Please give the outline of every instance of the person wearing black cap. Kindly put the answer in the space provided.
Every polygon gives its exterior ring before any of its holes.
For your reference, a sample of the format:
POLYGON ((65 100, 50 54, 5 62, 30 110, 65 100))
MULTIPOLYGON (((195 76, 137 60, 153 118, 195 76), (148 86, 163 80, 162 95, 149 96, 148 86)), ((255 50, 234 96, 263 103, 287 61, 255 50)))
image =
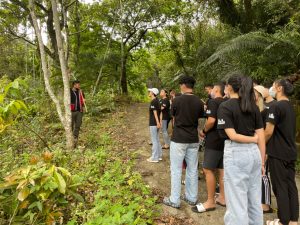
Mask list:
POLYGON ((171 195, 164 198, 163 203, 168 206, 176 208, 180 208, 181 181, 183 160, 185 160, 187 164, 185 180, 185 193, 182 199, 189 204, 195 205, 197 201, 198 191, 198 151, 199 145, 198 122, 199 118, 203 117, 204 111, 204 106, 198 97, 193 94, 193 89, 196 81, 193 77, 187 76, 181 77, 179 82, 182 95, 174 99, 172 106, 171 113, 174 119, 174 128, 171 140, 170 151, 171 187, 171 195))

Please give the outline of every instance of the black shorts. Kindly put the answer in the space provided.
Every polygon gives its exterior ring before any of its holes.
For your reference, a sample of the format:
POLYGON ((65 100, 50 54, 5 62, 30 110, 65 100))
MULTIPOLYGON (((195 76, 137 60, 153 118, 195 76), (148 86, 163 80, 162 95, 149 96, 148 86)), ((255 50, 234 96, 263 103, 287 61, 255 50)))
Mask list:
POLYGON ((223 163, 223 157, 224 153, 225 152, 216 150, 208 149, 206 148, 204 152, 204 157, 203 168, 206 169, 222 169, 224 168, 223 163))

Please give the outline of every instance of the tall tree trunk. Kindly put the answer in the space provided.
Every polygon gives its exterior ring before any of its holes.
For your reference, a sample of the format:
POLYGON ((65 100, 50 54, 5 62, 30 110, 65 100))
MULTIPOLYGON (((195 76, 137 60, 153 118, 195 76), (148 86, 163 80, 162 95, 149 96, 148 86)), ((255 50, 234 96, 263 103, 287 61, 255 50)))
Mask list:
POLYGON ((76 43, 74 50, 75 65, 78 65, 79 61, 79 57, 81 41, 80 42, 81 38, 80 26, 81 22, 79 14, 79 1, 77 0, 75 4, 75 21, 74 25, 76 34, 76 39, 75 37, 76 43))
POLYGON ((63 124, 65 123, 65 119, 62 110, 60 103, 58 99, 55 95, 53 90, 50 84, 50 76, 48 67, 47 58, 42 38, 41 31, 40 27, 39 27, 37 19, 34 8, 33 0, 29 0, 29 5, 30 13, 32 20, 34 28, 38 42, 39 47, 39 51, 41 59, 42 68, 45 86, 46 89, 51 99, 55 104, 58 115, 61 122, 63 124))
POLYGON ((126 68, 127 60, 127 56, 123 56, 121 59, 121 78, 120 80, 121 84, 122 94, 128 94, 127 79, 127 73, 126 68))
POLYGON ((74 142, 72 131, 71 124, 71 120, 70 99, 70 86, 69 82, 70 82, 68 74, 67 63, 65 56, 65 52, 63 46, 62 31, 61 33, 60 22, 59 17, 57 9, 57 5, 56 0, 51 0, 52 6, 54 24, 56 36, 57 45, 58 49, 60 64, 64 89, 64 98, 65 118, 63 126, 64 126, 65 130, 66 137, 67 143, 67 149, 71 150, 73 147, 73 140, 74 142))
POLYGON ((244 4, 245 14, 243 30, 246 33, 251 31, 253 27, 253 15, 252 4, 252 0, 244 0, 244 4))

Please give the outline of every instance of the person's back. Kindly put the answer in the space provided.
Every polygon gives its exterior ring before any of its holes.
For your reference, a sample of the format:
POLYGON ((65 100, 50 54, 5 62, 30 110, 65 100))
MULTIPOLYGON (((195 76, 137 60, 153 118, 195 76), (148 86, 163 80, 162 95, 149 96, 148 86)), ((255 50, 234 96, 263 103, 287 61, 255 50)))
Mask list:
POLYGON ((295 142, 296 132, 296 117, 293 108, 292 104, 288 100, 283 100, 274 103, 269 110, 268 119, 269 122, 272 121, 276 124, 276 128, 272 136, 267 144, 267 154, 276 158, 289 161, 290 160, 297 160, 297 150, 295 142))
POLYGON ((179 81, 180 89, 183 95, 175 98, 172 107, 172 115, 175 121, 171 144, 170 147, 170 158, 171 180, 171 195, 164 198, 163 203, 168 206, 176 208, 180 207, 182 164, 185 159, 187 166, 185 179, 186 183, 185 188, 185 193, 182 199, 188 203, 194 205, 197 203, 198 193, 198 150, 199 146, 198 127, 198 120, 203 114, 204 109, 203 104, 198 97, 193 95, 193 89, 196 81, 193 77, 187 76, 182 76, 179 81))
POLYGON ((184 94, 174 99, 172 110, 172 112, 175 121, 174 125, 174 129, 172 139, 173 142, 180 143, 196 143, 199 141, 198 132, 197 127, 198 129, 198 119, 203 115, 204 105, 197 96, 190 94, 184 94))

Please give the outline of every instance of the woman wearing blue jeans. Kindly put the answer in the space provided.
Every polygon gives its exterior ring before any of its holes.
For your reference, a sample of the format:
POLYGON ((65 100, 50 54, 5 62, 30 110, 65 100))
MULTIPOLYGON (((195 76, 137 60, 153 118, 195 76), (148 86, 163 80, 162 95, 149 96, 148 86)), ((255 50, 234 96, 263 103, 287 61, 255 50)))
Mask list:
POLYGON ((220 135, 225 138, 224 159, 224 181, 226 201, 227 208, 224 219, 226 225, 263 225, 263 212, 261 204, 261 185, 262 173, 264 173, 265 143, 263 124, 259 110, 255 103, 255 97, 251 78, 239 75, 235 75, 229 78, 226 86, 230 99, 220 105, 218 112, 218 129, 220 129, 220 135))
POLYGON ((159 119, 160 117, 160 106, 159 101, 157 98, 157 94, 158 96, 159 92, 157 88, 150 88, 152 89, 148 89, 149 93, 149 97, 151 98, 151 101, 149 109, 149 122, 150 132, 152 144, 152 153, 151 157, 147 159, 148 162, 153 163, 158 163, 161 159, 162 161, 162 149, 159 138, 159 130, 161 126, 159 119))

